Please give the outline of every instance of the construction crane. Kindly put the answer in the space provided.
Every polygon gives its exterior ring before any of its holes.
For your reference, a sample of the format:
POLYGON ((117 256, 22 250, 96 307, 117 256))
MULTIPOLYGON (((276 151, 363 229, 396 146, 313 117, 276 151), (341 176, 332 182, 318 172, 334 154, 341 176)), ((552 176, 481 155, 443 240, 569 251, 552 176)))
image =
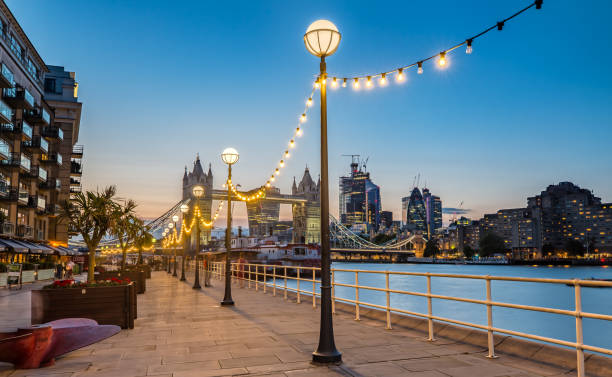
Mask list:
POLYGON ((457 218, 457 215, 460 210, 461 210, 464 203, 464 201, 461 201, 458 206, 453 213, 453 216, 451 220, 451 223, 456 222, 457 218))

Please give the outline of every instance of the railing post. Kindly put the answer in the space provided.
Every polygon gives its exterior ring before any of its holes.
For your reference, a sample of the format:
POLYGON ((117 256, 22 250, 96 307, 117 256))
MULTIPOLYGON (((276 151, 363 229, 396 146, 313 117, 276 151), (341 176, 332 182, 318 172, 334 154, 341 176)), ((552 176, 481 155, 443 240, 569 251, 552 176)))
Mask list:
POLYGON ((255 265, 255 290, 258 291, 258 265, 255 265))
POLYGON ((300 269, 301 268, 297 267, 297 302, 298 304, 301 303, 300 290, 300 269))
POLYGON ((386 329, 390 330, 391 328, 392 330, 391 322, 390 301, 390 295, 389 288, 390 290, 389 277, 389 271, 385 271, 386 283, 386 290, 385 288, 386 296, 386 329))
POLYGON ((284 299, 287 300, 287 268, 288 267, 284 266, 284 299))
POLYGON ((487 358, 498 358, 495 354, 494 347, 494 335, 492 330, 493 326, 492 307, 491 303, 492 299, 491 288, 491 282, 490 277, 488 274, 486 277, 486 299, 487 305, 486 303, 487 313, 487 323, 488 331, 487 329, 488 341, 488 353, 487 358))
POLYGON ((251 266, 252 265, 248 264, 248 289, 252 288, 251 287, 251 266))
MULTIPOLYGON (((316 271, 313 267, 312 272, 312 304, 313 308, 316 308, 316 292, 315 294, 316 288, 316 271)), ((334 305, 333 302, 333 287, 332 289, 332 309, 334 305)), ((333 270, 332 272, 332 288, 333 286, 333 270)), ((333 308, 332 311, 333 313, 333 308)))
POLYGON ((355 271, 355 320, 358 321, 360 320, 360 315, 359 296, 359 284, 358 271, 355 271))
POLYGON ((263 268, 263 292, 266 293, 267 281, 267 275, 266 277, 267 269, 267 265, 264 265, 263 268))
POLYGON ((276 268, 277 267, 273 266, 273 296, 276 296, 276 268))
POLYGON ((576 340, 577 348, 576 346, 577 356, 577 377, 585 377, 584 352, 582 347, 583 343, 583 328, 582 324, 581 303, 581 287, 576 278, 574 281, 575 291, 575 312, 576 334, 576 340))
POLYGON ((332 292, 331 291, 332 299, 332 314, 336 314, 335 309, 335 272, 332 268, 331 274, 331 278, 332 292))
POLYGON ((427 290, 428 298, 427 296, 428 304, 428 332, 429 334, 428 341, 433 341, 435 340, 434 335, 434 326, 432 316, 432 300, 431 293, 432 295, 431 286, 431 277, 428 272, 427 279, 427 290))

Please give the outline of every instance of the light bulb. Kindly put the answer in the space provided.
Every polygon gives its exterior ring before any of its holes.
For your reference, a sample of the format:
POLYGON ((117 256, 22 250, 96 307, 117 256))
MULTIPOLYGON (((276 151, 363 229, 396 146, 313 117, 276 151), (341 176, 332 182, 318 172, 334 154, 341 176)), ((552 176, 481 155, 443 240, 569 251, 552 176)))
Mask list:
POLYGON ((418 74, 422 74, 423 73, 422 62, 418 62, 418 67, 417 72, 418 74))
POLYGON ((293 148, 295 145, 295 143, 293 139, 291 141, 290 139, 289 146, 291 148, 293 148))
POLYGON ((281 160, 279 164, 279 165, 281 168, 285 166, 285 164, 283 160, 281 160))
POLYGON ((266 184, 266 188, 267 186, 268 188, 272 186, 271 185, 270 182, 267 182, 266 184))
POLYGON ((444 67, 446 64, 446 52, 441 52, 439 55, 438 64, 440 67, 444 67))
POLYGON ((348 79, 344 78, 343 79, 342 87, 346 87, 347 85, 347 80, 348 79))
POLYGON ((311 107, 313 103, 312 98, 308 98, 307 102, 306 103, 308 107, 311 107))
POLYGON ((405 79, 405 74, 403 72, 403 68, 399 68, 396 76, 396 80, 399 82, 403 82, 405 79))
POLYGON ((354 80, 353 87, 354 85, 354 89, 359 89, 359 80, 360 79, 356 78, 354 80))
POLYGON ((303 133, 302 129, 299 126, 296 130, 296 136, 301 137, 303 133))
POLYGON ((276 168, 275 171, 275 173, 277 176, 280 175, 280 172, 278 168, 276 168))
POLYGON ((468 39, 467 41, 466 54, 471 54, 472 52, 472 39, 468 39))
POLYGON ((386 75, 387 74, 383 73, 382 72, 381 77, 379 81, 379 85, 381 86, 385 86, 387 82, 386 75))
POLYGON ((327 84, 326 83, 326 79, 323 79, 322 82, 323 85, 327 84))
POLYGON ((320 84, 318 80, 316 81, 315 81, 313 85, 315 89, 318 89, 320 86, 320 84))
POLYGON ((275 178, 273 174, 270 179, 271 182, 274 182, 275 180, 275 178))
POLYGON ((332 88, 337 88, 338 86, 337 78, 334 77, 332 83, 332 88))
POLYGON ((290 156, 290 154, 288 150, 286 150, 285 153, 285 158, 289 158, 290 156))
POLYGON ((300 122, 304 123, 306 120, 306 115, 304 112, 300 117, 300 122))
POLYGON ((371 88, 373 85, 371 78, 371 76, 369 76, 367 77, 366 86, 367 88, 371 88))

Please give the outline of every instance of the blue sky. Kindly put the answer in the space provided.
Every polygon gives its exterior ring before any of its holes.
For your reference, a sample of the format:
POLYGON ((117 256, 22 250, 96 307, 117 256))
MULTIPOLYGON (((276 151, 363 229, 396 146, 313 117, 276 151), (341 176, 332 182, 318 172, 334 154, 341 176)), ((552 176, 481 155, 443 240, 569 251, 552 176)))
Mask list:
MULTIPOLYGON (((242 156, 234 171, 234 181, 247 188, 261 185, 277 163, 296 124, 319 64, 304 48, 302 36, 309 23, 323 17, 335 23, 342 34, 340 48, 328 61, 329 74, 341 76, 385 71, 427 57, 470 36, 530 2, 521 0, 406 2, 365 1, 257 2, 151 1, 6 0, 45 62, 76 72, 83 109, 80 142, 85 145, 83 185, 90 189, 116 183, 121 195, 138 200, 141 215, 154 218, 178 200, 184 164, 191 165, 197 151, 205 164, 211 163, 218 188, 226 172, 218 155, 227 145, 237 148, 242 156)), ((568 180, 592 190, 605 201, 612 201, 612 75, 610 71, 612 28, 607 19, 612 3, 601 0, 587 3, 545 0, 542 11, 531 10, 508 24, 501 33, 495 30, 475 42, 471 56, 460 50, 449 56, 450 66, 442 71, 426 64, 423 76, 410 71, 405 84, 355 92, 347 88, 331 92, 328 100, 332 213, 337 213, 338 177, 348 171, 349 160, 341 154, 369 156, 368 169, 381 190, 383 209, 401 214, 401 197, 409 194, 415 174, 442 200, 445 207, 456 207, 462 200, 472 218, 502 208, 525 206, 527 197, 538 193, 550 184, 568 180)), ((301 139, 277 185, 288 193, 294 176, 300 177, 307 164, 316 180, 319 170, 318 102, 316 98, 301 139)), ((245 208, 241 204, 234 209, 240 223, 244 223, 245 208)))

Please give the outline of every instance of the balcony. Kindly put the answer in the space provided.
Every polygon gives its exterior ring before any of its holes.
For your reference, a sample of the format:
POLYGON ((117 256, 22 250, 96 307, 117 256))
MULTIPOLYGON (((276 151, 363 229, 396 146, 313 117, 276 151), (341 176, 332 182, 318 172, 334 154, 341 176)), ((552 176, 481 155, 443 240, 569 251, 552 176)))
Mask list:
POLYGON ((25 119, 34 124, 38 124, 49 125, 51 121, 49 112, 48 112, 43 108, 39 107, 34 109, 26 111, 24 114, 25 119))
POLYGON ((30 196, 28 206, 32 208, 35 208, 38 214, 44 214, 46 210, 46 200, 44 197, 40 196, 30 196))
POLYGON ((56 140, 62 141, 63 139, 63 132, 61 128, 57 126, 47 126, 42 129, 42 136, 46 138, 51 141, 56 140))
POLYGON ((10 157, 10 146, 5 140, 0 138, 0 159, 6 159, 10 157))
POLYGON ((57 216, 60 214, 61 210, 61 206, 60 206, 57 204, 47 204, 47 206, 45 212, 48 215, 53 216, 57 216))
POLYGON ((40 162, 47 165, 52 164, 56 164, 60 166, 62 165, 62 161, 63 161, 61 154, 60 154, 56 152, 52 152, 54 153, 42 154, 40 157, 40 162))
POLYGON ((28 190, 23 188, 19 188, 18 191, 17 197, 18 205, 27 206, 29 201, 29 194, 28 190))
POLYGON ((21 163, 21 155, 18 153, 10 152, 8 158, 1 160, 0 161, 0 166, 11 169, 17 169, 20 167, 21 163))
POLYGON ((37 136, 33 136, 32 140, 23 141, 22 144, 22 149, 25 149, 31 151, 39 151, 39 150, 46 154, 46 152, 47 154, 49 149, 49 145, 47 141, 40 136, 36 135, 37 136))
POLYGON ((11 191, 11 188, 9 184, 6 180, 0 180, 0 198, 4 198, 9 196, 11 191))
POLYGON ((16 125, 14 131, 15 133, 19 133, 20 131, 23 136, 24 136, 26 140, 31 140, 33 135, 33 130, 31 126, 26 122, 22 120, 21 124, 16 125))
POLYGON ((38 169, 38 177, 41 181, 46 182, 48 177, 48 173, 47 172, 44 168, 40 167, 38 169))
POLYGON ((70 170, 71 175, 77 176, 81 176, 82 174, 82 165, 79 163, 75 161, 71 161, 71 172, 70 170))
POLYGON ((72 156, 70 157, 74 158, 79 159, 83 157, 83 152, 84 150, 83 145, 74 145, 72 151, 72 156))
POLYGON ((39 185, 39 189, 44 190, 48 190, 55 189, 59 190, 61 187, 61 180, 59 179, 52 178, 48 177, 46 181, 41 182, 39 185))
POLYGON ((13 111, 4 101, 0 100, 0 123, 6 124, 7 123, 11 123, 12 121, 13 115, 13 111))
POLYGON ((31 161, 28 157, 23 154, 21 154, 20 159, 20 167, 25 173, 29 173, 31 170, 31 161))
POLYGON ((32 94, 26 89, 22 87, 17 87, 13 88, 6 88, 2 90, 2 97, 7 104, 15 109, 23 109, 30 110, 34 108, 35 104, 35 100, 32 94))
POLYGON ((11 187, 7 185, 9 184, 5 184, 5 186, 2 191, 2 195, 0 195, 0 201, 5 202, 14 202, 18 201, 18 191, 17 187, 11 187))
POLYGON ((15 84, 14 77, 13 73, 10 70, 4 63, 1 64, 0 79, 0 88, 13 88, 15 84))
POLYGON ((9 222, 5 222, 1 224, 0 225, 0 235, 6 236, 10 236, 14 235, 15 227, 13 223, 9 222))
POLYGON ((18 237, 31 238, 33 235, 33 229, 31 226, 23 224, 19 224, 17 227, 17 235, 18 237))

